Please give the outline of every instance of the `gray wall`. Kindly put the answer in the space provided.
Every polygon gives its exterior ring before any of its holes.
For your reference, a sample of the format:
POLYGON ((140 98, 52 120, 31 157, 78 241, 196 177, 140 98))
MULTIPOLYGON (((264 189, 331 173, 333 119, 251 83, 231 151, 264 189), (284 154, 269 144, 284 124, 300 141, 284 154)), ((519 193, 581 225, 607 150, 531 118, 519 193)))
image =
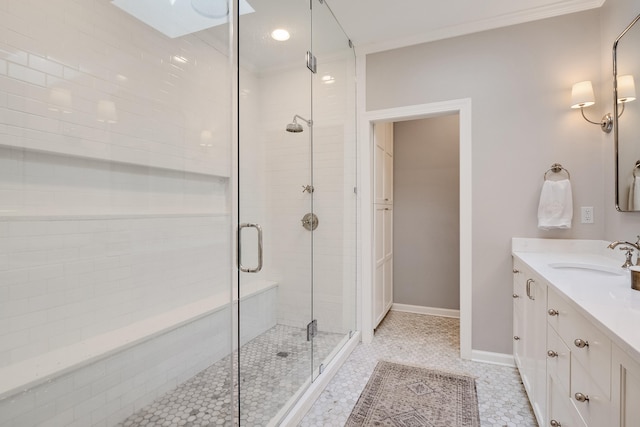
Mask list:
POLYGON ((448 309, 459 309, 459 120, 458 114, 425 119, 399 122, 394 124, 394 286, 393 303, 448 309))
MULTIPOLYGON (((569 109, 571 85, 576 82, 589 79, 599 88, 603 71, 599 9, 484 32, 366 55, 366 107, 367 111, 464 98, 472 98, 472 259, 463 261, 472 263, 472 345, 474 349, 502 353, 512 353, 511 238, 515 236, 561 238, 603 238, 605 225, 603 219, 605 192, 603 155, 612 156, 611 139, 604 141, 599 128, 584 121, 579 112, 569 109), (573 229, 558 231, 537 230, 537 206, 544 173, 554 161, 561 163, 571 172, 575 212, 582 206, 594 206, 595 224, 579 224, 579 215, 574 215, 573 229)), ((599 102, 590 113, 600 117, 605 107, 599 102)))

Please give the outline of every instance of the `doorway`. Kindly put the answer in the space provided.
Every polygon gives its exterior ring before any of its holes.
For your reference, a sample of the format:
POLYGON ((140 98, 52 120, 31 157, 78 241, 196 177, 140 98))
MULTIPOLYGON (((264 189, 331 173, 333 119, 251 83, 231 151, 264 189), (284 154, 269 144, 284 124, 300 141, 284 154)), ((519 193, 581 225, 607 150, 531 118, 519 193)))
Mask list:
MULTIPOLYGON (((471 282, 472 260, 472 239, 471 184, 472 180, 471 159, 471 99, 464 99, 365 112, 361 132, 363 136, 360 147, 361 151, 362 203, 362 248, 373 248, 373 194, 372 190, 373 170, 372 163, 373 129, 376 122, 396 122, 426 118, 449 114, 459 114, 459 165, 460 169, 459 240, 460 248, 459 259, 466 261, 459 266, 460 284, 460 358, 471 359, 472 354, 472 289, 471 282)), ((372 304, 372 287, 374 272, 374 253, 363 254, 362 265, 362 316, 361 320, 362 324, 363 342, 370 342, 373 337, 372 304)))
POLYGON ((394 200, 393 234, 394 260, 393 280, 394 286, 393 306, 395 310, 459 318, 459 198, 459 118, 457 114, 448 114, 435 117, 404 121, 394 123, 394 166, 393 170, 394 200))

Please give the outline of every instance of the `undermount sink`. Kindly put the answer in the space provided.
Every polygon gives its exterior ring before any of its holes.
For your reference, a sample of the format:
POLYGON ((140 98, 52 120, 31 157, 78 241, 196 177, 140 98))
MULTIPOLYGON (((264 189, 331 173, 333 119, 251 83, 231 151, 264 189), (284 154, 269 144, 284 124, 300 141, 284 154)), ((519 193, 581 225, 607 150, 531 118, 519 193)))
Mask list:
POLYGON ((562 263, 553 263, 548 265, 555 269, 580 271, 592 273, 601 276, 621 276, 625 275, 626 271, 621 268, 619 268, 608 266, 584 263, 568 262, 562 263))

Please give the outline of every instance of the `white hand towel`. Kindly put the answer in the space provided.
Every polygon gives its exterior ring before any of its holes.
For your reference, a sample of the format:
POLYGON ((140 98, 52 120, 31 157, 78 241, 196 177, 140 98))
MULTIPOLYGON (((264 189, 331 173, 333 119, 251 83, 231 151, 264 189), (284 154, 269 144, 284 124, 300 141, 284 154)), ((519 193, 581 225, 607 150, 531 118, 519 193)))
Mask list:
POLYGON ((563 180, 555 181, 545 180, 542 188, 538 210, 538 228, 545 230, 554 229, 566 229, 571 228, 571 224, 573 213, 571 184, 567 178, 563 180))

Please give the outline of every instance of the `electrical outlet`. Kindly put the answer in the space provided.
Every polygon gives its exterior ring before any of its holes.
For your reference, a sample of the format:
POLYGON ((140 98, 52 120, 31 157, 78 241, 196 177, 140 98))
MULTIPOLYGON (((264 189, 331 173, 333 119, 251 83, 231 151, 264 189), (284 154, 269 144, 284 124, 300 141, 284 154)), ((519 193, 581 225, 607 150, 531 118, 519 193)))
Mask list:
POLYGON ((594 208, 592 207, 581 207, 581 223, 585 224, 594 223, 594 208))

